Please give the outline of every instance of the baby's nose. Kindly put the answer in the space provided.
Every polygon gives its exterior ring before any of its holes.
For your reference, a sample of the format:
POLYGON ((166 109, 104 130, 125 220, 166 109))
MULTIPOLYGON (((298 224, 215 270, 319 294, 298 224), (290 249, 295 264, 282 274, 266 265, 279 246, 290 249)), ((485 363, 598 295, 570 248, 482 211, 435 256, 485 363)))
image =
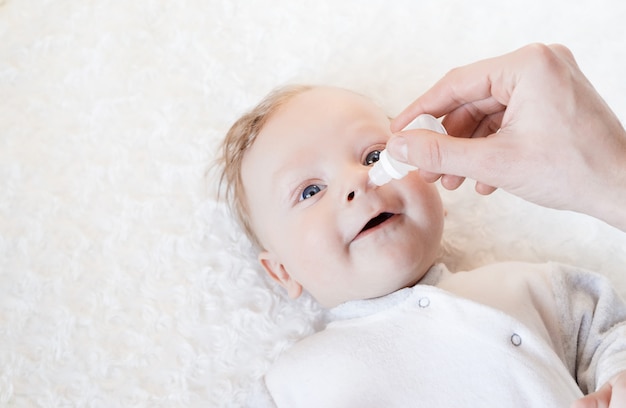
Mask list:
POLYGON ((341 193, 346 201, 343 202, 350 203, 356 199, 360 199, 359 197, 366 194, 368 190, 375 186, 370 184, 367 169, 370 167, 365 167, 359 164, 358 167, 355 165, 346 168, 346 172, 343 175, 341 193))

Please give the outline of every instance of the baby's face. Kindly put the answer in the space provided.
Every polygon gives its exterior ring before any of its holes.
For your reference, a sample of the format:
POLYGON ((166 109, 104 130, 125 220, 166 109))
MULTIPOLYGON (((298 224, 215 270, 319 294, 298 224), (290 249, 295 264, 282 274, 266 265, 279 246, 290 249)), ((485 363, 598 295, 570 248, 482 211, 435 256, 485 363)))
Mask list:
POLYGON ((390 137, 389 121, 385 113, 368 99, 345 90, 333 88, 315 88, 293 98, 270 118, 245 156, 242 165, 242 175, 252 226, 264 248, 258 258, 270 275, 286 287, 291 297, 297 297, 303 288, 324 306, 331 307, 346 301, 378 297, 417 282, 433 263, 439 248, 443 224, 443 211, 440 198, 434 186, 426 183, 415 173, 380 187, 368 184, 368 171, 390 137))

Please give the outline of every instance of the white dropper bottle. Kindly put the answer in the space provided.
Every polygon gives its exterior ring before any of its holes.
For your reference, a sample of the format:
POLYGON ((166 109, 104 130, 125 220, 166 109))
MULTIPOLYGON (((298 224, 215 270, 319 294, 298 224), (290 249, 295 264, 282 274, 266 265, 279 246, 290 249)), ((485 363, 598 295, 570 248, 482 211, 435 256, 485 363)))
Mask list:
MULTIPOLYGON (((387 150, 383 150, 379 155, 379 159, 369 171, 369 177, 371 182, 379 186, 387 183, 393 179, 400 179, 408 174, 409 171, 415 170, 418 168, 394 159, 387 153, 387 150)), ((443 134, 447 134, 446 130, 440 122, 434 117, 428 114, 421 114, 402 130, 417 129, 426 129, 443 134)))

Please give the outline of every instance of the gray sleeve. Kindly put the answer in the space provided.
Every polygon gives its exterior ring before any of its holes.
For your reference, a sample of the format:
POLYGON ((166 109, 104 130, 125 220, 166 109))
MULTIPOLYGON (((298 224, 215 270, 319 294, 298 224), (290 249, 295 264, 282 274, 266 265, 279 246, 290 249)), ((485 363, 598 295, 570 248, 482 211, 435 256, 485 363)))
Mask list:
POLYGON ((551 279, 559 308, 558 314, 562 329, 561 337, 568 365, 575 374, 577 383, 583 392, 587 394, 596 390, 617 373, 626 369, 626 305, 606 277, 577 268, 568 266, 555 264, 551 279))

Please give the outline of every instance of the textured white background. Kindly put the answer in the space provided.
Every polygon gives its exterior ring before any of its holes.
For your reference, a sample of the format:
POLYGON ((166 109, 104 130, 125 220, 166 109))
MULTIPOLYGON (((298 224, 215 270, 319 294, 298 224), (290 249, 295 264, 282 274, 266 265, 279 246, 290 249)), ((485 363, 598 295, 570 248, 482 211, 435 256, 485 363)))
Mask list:
MULTIPOLYGON (((626 3, 619 0, 534 0, 512 1, 359 0, 269 1, 197 0, 166 1, 146 0, 0 0, 0 406, 171 407, 256 406, 264 370, 281 350, 316 327, 320 311, 307 299, 292 303, 260 274, 246 241, 216 198, 215 177, 208 171, 219 141, 234 119, 276 85, 296 81, 343 85, 371 96, 393 115, 452 67, 513 50, 529 42, 560 42, 570 46, 584 71, 622 120, 626 121, 626 3)), ((470 184, 456 193, 443 192, 448 210, 444 260, 463 268, 498 260, 565 261, 608 274, 626 295, 626 235, 584 216, 538 208, 501 193, 485 198, 474 195, 470 184)))

